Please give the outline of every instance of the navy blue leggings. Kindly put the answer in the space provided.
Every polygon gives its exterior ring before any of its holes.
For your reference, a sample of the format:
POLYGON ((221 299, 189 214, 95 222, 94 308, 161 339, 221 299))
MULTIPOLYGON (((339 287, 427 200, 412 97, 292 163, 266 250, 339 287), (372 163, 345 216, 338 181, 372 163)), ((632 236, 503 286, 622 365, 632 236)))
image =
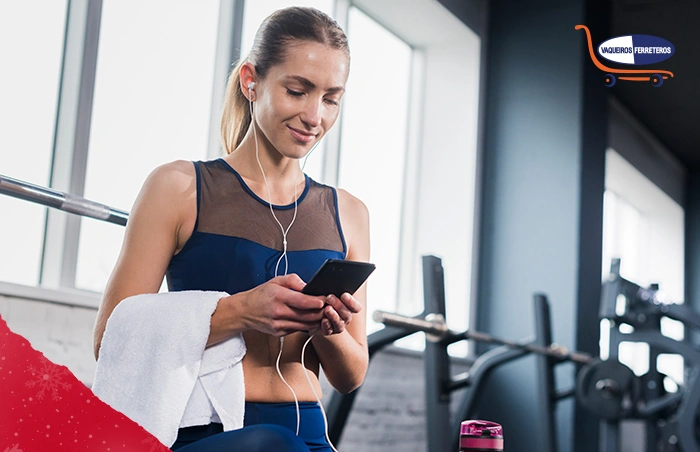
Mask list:
POLYGON ((299 402, 300 420, 299 437, 296 436, 296 409, 294 403, 246 403, 245 408, 244 428, 223 433, 223 424, 216 423, 180 429, 175 443, 171 446, 171 450, 181 452, 261 452, 265 451, 286 452, 331 452, 331 448, 325 438, 325 426, 320 408, 316 402, 299 402))

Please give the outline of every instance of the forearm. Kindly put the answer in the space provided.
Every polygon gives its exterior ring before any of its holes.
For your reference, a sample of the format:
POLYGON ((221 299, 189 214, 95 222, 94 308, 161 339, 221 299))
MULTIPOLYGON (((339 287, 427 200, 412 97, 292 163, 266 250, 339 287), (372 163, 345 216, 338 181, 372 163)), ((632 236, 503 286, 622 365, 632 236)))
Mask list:
POLYGON ((210 333, 206 345, 208 347, 224 341, 246 330, 242 317, 239 312, 240 305, 239 294, 222 298, 219 302, 211 318, 210 333))
POLYGON ((348 393, 358 388, 364 380, 367 371, 369 358, 366 345, 360 343, 347 331, 329 336, 315 335, 312 342, 323 371, 330 384, 340 393, 348 393))

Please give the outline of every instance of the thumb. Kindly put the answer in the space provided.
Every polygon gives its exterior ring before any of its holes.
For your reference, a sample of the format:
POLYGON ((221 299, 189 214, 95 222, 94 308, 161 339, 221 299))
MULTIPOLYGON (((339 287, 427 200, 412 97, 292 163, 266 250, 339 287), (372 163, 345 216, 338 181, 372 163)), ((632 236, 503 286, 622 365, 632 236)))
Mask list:
POLYGON ((282 276, 275 278, 280 286, 289 288, 293 290, 300 291, 305 287, 306 283, 296 274, 287 274, 289 275, 282 276))

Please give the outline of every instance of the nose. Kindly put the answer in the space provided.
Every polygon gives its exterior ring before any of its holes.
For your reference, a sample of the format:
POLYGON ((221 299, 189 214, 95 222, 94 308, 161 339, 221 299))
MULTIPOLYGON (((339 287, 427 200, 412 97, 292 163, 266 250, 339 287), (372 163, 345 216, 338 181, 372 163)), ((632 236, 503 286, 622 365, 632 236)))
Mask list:
POLYGON ((313 128, 317 127, 321 124, 322 114, 322 99, 318 99, 312 96, 309 96, 308 100, 305 104, 303 110, 301 114, 301 119, 309 128, 313 128))

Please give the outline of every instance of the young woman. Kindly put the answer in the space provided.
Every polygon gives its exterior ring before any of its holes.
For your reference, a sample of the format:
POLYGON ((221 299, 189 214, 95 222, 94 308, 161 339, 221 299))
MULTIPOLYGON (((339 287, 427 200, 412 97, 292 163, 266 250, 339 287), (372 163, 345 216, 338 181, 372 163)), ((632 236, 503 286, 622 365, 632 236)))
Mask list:
POLYGON ((316 9, 292 7, 275 12, 260 25, 250 54, 230 73, 221 127, 224 158, 202 162, 175 161, 158 167, 148 176, 131 212, 121 253, 107 286, 95 327, 95 353, 97 357, 107 320, 119 301, 136 294, 157 292, 166 274, 170 290, 216 290, 232 294, 220 300, 211 320, 208 347, 242 332, 248 350, 243 360, 246 404, 244 429, 223 433, 214 411, 209 425, 181 426, 174 450, 296 450, 330 451, 316 394, 321 394, 318 376, 320 366, 331 385, 344 394, 357 388, 364 379, 368 365, 364 287, 353 295, 313 297, 299 291, 327 258, 367 261, 369 256, 368 211, 362 202, 348 193, 315 182, 303 174, 300 162, 337 121, 350 63, 347 38, 335 21, 316 9), (296 396, 300 402, 299 438, 295 436, 297 419, 296 396), (270 437, 288 446, 262 446, 270 437), (311 341, 301 363, 302 347, 311 336, 311 341), (258 449, 240 439, 245 432, 258 449), (280 355, 279 373, 275 367, 280 355))

